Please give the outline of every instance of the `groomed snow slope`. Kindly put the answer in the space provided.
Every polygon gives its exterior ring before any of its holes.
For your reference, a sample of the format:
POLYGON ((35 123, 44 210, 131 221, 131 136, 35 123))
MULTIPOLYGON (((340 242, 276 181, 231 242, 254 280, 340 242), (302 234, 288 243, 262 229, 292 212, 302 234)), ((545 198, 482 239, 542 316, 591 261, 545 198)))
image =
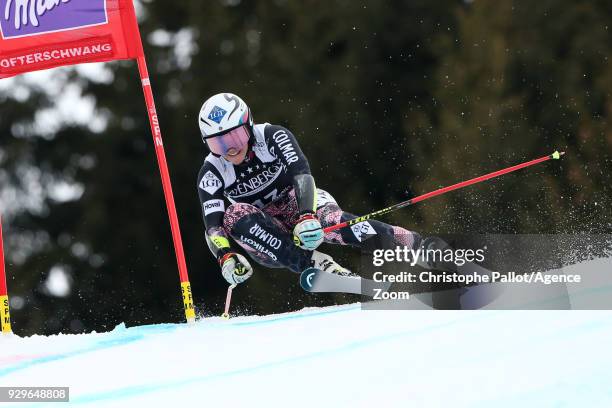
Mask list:
MULTIPOLYGON (((552 311, 361 311, 359 304, 262 317, 242 317, 225 321, 219 318, 204 319, 193 325, 171 324, 127 328, 120 326, 110 333, 21 338, 14 336, 0 336, 0 386, 70 386, 71 404, 112 407, 183 407, 283 406, 298 407, 448 406, 459 407, 575 406, 612 407, 612 312, 552 311)), ((42 405, 20 403, 11 405, 20 408, 42 405)))

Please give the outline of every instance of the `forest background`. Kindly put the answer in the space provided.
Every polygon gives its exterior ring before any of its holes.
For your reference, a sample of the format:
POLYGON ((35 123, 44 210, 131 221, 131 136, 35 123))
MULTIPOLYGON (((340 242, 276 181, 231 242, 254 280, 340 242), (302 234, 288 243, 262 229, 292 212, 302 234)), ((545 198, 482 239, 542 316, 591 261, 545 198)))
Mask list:
MULTIPOLYGON (((568 153, 559 165, 545 165, 437 198, 387 216, 385 220, 412 230, 430 233, 591 234, 612 232, 611 198, 612 140, 612 3, 603 0, 477 1, 242 1, 237 0, 189 1, 140 1, 136 3, 171 174, 196 307, 204 315, 220 314, 227 286, 205 243, 202 216, 196 189, 196 176, 206 154, 199 132, 196 116, 205 98, 222 91, 237 93, 250 105, 256 121, 285 125, 298 137, 318 185, 333 194, 344 209, 360 215, 434 189, 562 149, 568 153)), ((13 328, 19 335, 105 331, 124 321, 129 325, 182 321, 183 315, 175 256, 145 108, 135 63, 125 61, 59 69, 0 81, 0 197, 13 328)), ((253 278, 234 292, 235 308, 243 314, 265 314, 357 300, 349 296, 304 295, 293 273, 257 267, 253 278)), ((324 249, 349 266, 358 263, 359 252, 352 248, 324 249)))

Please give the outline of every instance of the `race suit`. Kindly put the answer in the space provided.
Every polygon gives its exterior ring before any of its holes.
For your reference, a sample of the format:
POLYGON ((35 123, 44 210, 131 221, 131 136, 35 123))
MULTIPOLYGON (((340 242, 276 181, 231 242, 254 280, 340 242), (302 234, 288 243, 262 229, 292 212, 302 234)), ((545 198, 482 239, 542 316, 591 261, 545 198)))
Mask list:
MULTIPOLYGON (((259 264, 273 268, 287 268, 299 274, 310 265, 312 253, 295 245, 292 235, 292 231, 300 216, 305 213, 314 213, 319 219, 323 228, 354 218, 353 214, 342 211, 334 198, 326 191, 316 188, 308 188, 304 180, 310 176, 310 167, 293 134, 283 127, 266 123, 254 125, 253 130, 254 137, 244 162, 239 165, 234 165, 222 157, 208 154, 198 176, 198 191, 205 223, 207 243, 214 256, 219 259, 228 252, 232 252, 229 236, 259 264)), ((405 246, 417 248, 421 240, 419 234, 374 220, 369 220, 325 234, 324 242, 336 244, 364 247, 365 238, 375 236, 384 247, 405 246)))

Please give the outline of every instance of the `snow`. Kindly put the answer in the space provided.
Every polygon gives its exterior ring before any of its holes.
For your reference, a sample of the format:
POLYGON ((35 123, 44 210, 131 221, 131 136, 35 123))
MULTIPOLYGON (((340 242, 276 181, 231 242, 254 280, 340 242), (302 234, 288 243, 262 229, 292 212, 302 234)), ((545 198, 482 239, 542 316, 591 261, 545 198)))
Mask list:
MULTIPOLYGON (((22 338, 12 335, 0 336, 0 386, 69 386, 71 404, 101 407, 167 407, 179 403, 207 407, 277 406, 304 407, 371 407, 375 406, 474 407, 612 406, 612 353, 609 348, 612 337, 612 311, 501 311, 362 310, 362 304, 352 304, 277 315, 202 319, 193 324, 164 324, 127 328, 122 324, 110 332, 78 335, 37 336, 22 338)), ((1 404, 21 408, 40 404, 1 404)))

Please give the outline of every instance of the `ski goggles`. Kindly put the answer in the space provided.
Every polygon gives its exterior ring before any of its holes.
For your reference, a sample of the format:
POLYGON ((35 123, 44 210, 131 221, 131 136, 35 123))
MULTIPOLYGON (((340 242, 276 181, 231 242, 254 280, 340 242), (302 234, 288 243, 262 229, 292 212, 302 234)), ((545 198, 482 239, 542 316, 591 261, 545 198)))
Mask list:
POLYGON ((217 156, 225 156, 229 153, 236 153, 248 145, 250 134, 246 124, 231 130, 224 134, 205 138, 206 143, 210 151, 217 156))

